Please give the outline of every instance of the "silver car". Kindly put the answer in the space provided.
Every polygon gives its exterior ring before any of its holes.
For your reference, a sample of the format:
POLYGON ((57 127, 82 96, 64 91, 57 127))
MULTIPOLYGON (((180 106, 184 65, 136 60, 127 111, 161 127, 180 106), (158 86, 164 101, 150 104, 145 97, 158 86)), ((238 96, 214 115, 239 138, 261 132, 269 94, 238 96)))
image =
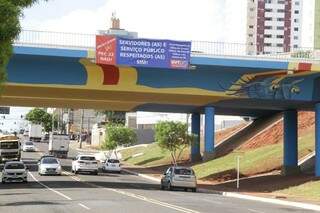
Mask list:
POLYGON ((57 158, 53 157, 42 157, 38 164, 38 171, 39 175, 61 175, 62 170, 60 161, 57 158))
POLYGON ((163 190, 166 188, 170 190, 172 190, 175 188, 183 188, 186 192, 189 188, 190 189, 194 192, 196 192, 197 186, 197 182, 195 174, 192 168, 186 167, 169 167, 165 173, 161 180, 161 189, 163 190))
POLYGON ((17 161, 9 161, 4 164, 4 167, 2 171, 2 183, 11 182, 27 182, 27 169, 23 162, 17 161))

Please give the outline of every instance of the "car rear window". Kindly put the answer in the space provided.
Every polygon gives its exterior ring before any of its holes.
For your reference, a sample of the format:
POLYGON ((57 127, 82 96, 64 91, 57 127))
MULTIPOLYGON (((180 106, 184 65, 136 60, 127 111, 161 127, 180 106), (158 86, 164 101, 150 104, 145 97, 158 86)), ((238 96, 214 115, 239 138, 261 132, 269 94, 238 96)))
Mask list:
POLYGON ((25 145, 33 145, 33 143, 31 142, 26 142, 25 145))
POLYGON ((42 161, 43 164, 58 164, 58 163, 57 159, 53 158, 44 158, 42 161))
POLYGON ((183 168, 175 168, 174 171, 175 174, 180 175, 193 175, 193 171, 191 169, 183 168))
POLYGON ((106 162, 111 163, 120 163, 120 161, 116 159, 108 159, 108 161, 106 162))
POLYGON ((96 160, 95 157, 87 156, 81 156, 80 159, 81 160, 93 161, 96 160))
POLYGON ((25 169, 24 164, 18 163, 14 164, 9 164, 5 166, 5 169, 24 169, 24 167, 25 169))

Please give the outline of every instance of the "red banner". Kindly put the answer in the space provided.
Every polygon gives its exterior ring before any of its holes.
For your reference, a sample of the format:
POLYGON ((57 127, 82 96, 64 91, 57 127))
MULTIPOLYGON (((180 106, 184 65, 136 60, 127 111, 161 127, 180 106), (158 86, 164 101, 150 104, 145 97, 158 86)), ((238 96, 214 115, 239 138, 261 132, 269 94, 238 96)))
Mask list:
POLYGON ((97 35, 96 38, 96 63, 99 64, 103 64, 116 65, 116 46, 117 42, 116 41, 116 37, 103 35, 97 35))

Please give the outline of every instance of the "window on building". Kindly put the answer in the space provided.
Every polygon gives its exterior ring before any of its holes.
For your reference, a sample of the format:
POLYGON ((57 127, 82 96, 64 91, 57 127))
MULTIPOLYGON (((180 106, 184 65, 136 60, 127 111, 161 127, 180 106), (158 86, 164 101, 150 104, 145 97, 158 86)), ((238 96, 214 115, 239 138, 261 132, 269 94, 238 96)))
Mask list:
POLYGON ((299 10, 295 10, 294 13, 295 14, 299 14, 299 10))
POLYGON ((284 27, 282 26, 277 26, 277 30, 284 30, 284 27))
POLYGON ((298 29, 300 28, 296 27, 295 26, 294 31, 298 32, 300 30, 298 29))
POLYGON ((250 8, 250 11, 253 12, 254 10, 254 8, 250 8))
POLYGON ((298 40, 299 39, 298 36, 294 36, 294 40, 298 40))
POLYGON ((277 35, 276 38, 280 38, 280 39, 285 37, 282 35, 277 35))
POLYGON ((283 44, 278 43, 276 46, 279 47, 283 47, 283 44))
POLYGON ((299 23, 299 19, 294 19, 294 23, 299 23))
POLYGON ((249 25, 249 28, 252 29, 253 29, 254 26, 253 25, 249 25))
POLYGON ((253 34, 248 34, 249 37, 253 37, 253 34))
POLYGON ((280 13, 284 13, 286 11, 283 9, 278 9, 277 12, 280 13))
POLYGON ((268 21, 272 21, 272 17, 266 17, 265 20, 268 21))
POLYGON ((272 29, 272 26, 265 26, 265 29, 272 29))
POLYGON ((284 18, 277 18, 277 21, 284 21, 284 18))
POLYGON ((264 46, 268 46, 268 47, 272 46, 271 43, 265 43, 264 46))
POLYGON ((298 48, 298 45, 295 45, 292 47, 297 48, 298 48))
POLYGON ((272 2, 272 0, 265 0, 265 3, 267 3, 271 4, 272 2))
POLYGON ((285 1, 281 0, 277 0, 279 1, 276 3, 281 4, 285 4, 285 1))
POLYGON ((300 4, 301 3, 297 1, 296 0, 295 5, 299 6, 300 4))
POLYGON ((272 35, 270 34, 266 34, 265 33, 264 38, 272 38, 272 35))
POLYGON ((266 7, 265 12, 271 12, 274 11, 270 8, 267 8, 266 7))

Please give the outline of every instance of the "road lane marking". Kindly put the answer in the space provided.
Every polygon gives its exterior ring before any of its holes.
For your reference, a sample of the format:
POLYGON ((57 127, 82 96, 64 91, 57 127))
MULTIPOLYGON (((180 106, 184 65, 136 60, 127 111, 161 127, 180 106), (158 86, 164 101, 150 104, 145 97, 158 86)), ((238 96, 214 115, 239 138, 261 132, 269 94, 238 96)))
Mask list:
POLYGON ((77 204, 87 210, 90 210, 90 208, 81 203, 79 203, 77 204))
POLYGON ((183 212, 186 213, 200 213, 197 211, 193 210, 182 207, 167 203, 163 202, 150 198, 132 193, 123 191, 122 190, 107 188, 101 187, 104 188, 106 190, 114 192, 125 195, 129 197, 130 197, 142 200, 143 201, 159 205, 165 207, 173 209, 177 211, 183 212))
POLYGON ((264 212, 252 209, 248 209, 248 211, 256 213, 264 213, 264 212))
POLYGON ((141 200, 147 202, 162 206, 168 208, 173 209, 180 212, 189 213, 199 213, 201 212, 182 207, 167 203, 143 196, 128 192, 121 190, 103 187, 95 184, 89 183, 85 181, 80 178, 73 178, 75 177, 70 175, 72 174, 68 172, 64 172, 64 174, 66 174, 71 178, 75 180, 96 188, 99 188, 110 191, 130 197, 141 200))
POLYGON ((41 182, 36 178, 34 176, 31 172, 28 172, 29 174, 37 183, 51 191, 63 197, 68 200, 72 200, 71 198, 64 194, 60 192, 49 187, 41 182))

